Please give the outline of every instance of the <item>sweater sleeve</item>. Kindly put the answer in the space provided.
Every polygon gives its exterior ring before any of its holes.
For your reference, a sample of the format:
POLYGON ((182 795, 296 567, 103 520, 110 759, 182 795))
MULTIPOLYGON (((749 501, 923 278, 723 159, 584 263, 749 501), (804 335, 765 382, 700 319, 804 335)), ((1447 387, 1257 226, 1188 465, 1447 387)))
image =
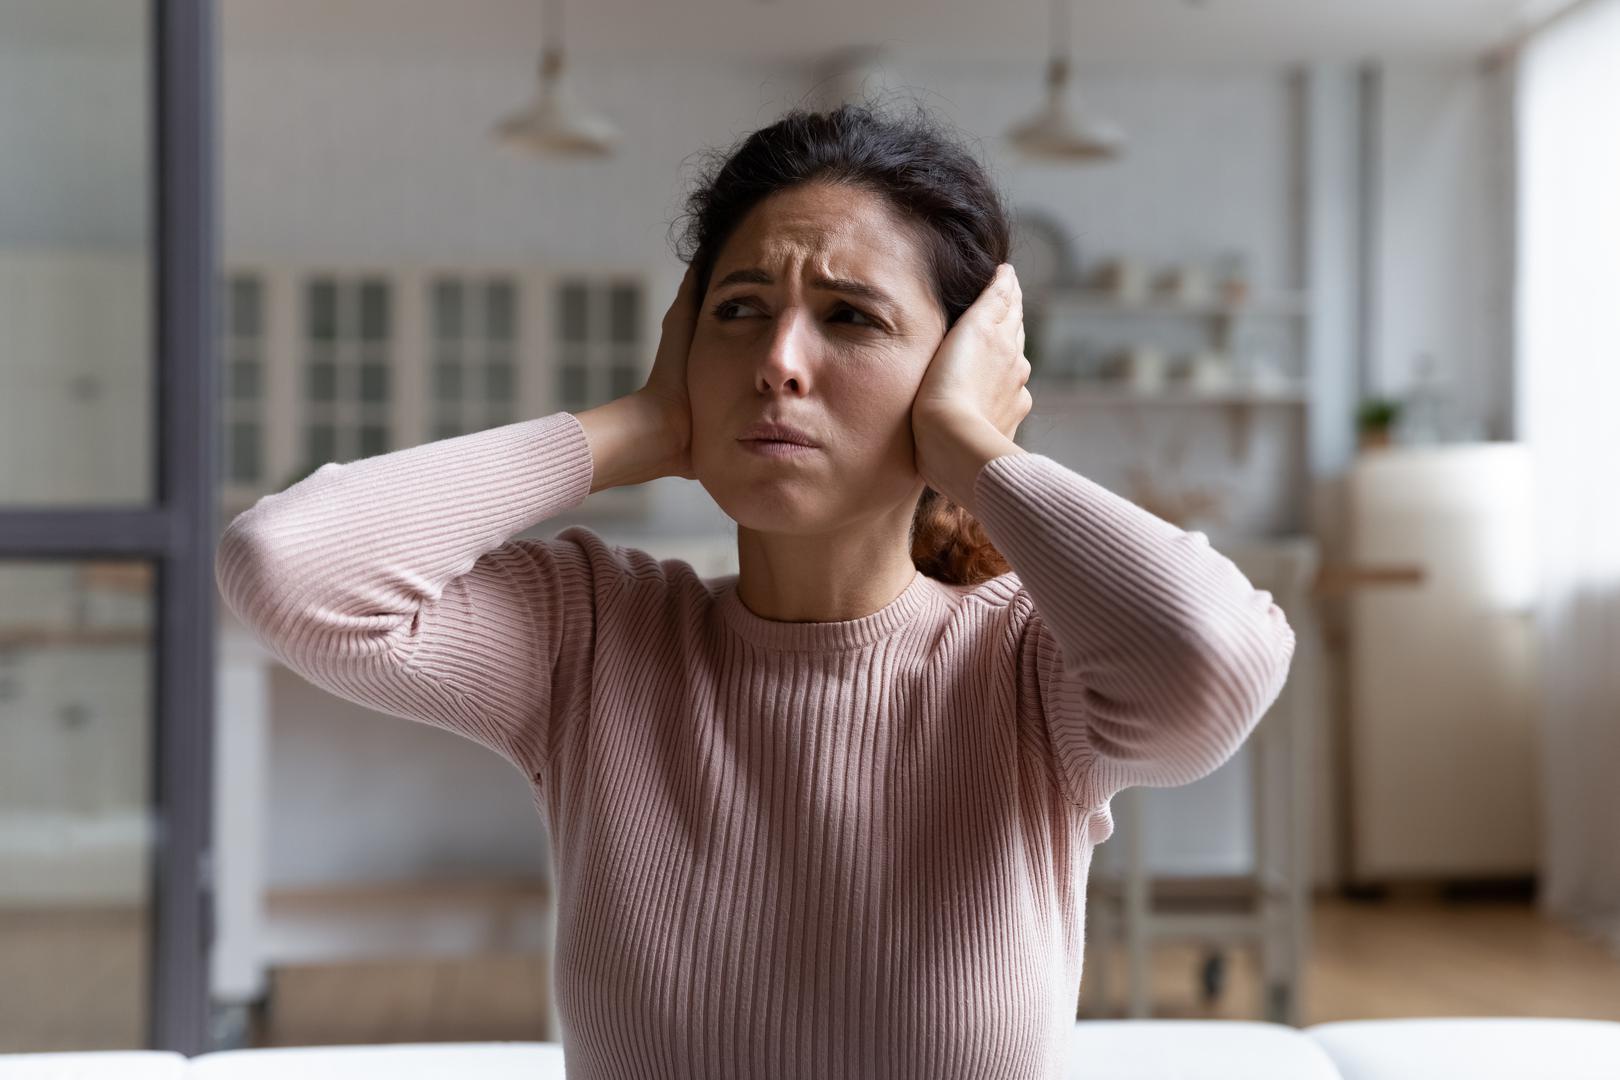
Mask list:
POLYGON ((228 606, 269 650, 300 676, 348 701, 457 732, 496 751, 527 771, 545 767, 555 716, 590 677, 597 597, 607 587, 606 544, 582 542, 589 530, 570 529, 551 540, 509 538, 586 499, 593 479, 593 460, 583 427, 573 413, 560 412, 345 463, 327 463, 283 491, 262 497, 225 527, 215 557, 215 579, 228 606))
POLYGON ((975 480, 976 517, 1019 578, 1014 603, 1032 606, 1020 645, 1037 674, 1041 711, 1060 780, 1072 802, 1097 808, 1126 786, 1176 787, 1204 777, 1231 757, 1280 694, 1294 654, 1295 634, 1269 591, 1257 590, 1231 560, 1211 548, 1204 532, 1182 530, 1043 454, 1008 453, 985 463, 975 480))

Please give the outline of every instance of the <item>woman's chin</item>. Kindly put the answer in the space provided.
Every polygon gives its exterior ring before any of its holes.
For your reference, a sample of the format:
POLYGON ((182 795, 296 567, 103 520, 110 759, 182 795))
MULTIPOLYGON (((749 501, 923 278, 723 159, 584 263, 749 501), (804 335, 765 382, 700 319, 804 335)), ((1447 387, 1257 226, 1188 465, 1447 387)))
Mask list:
POLYGON ((708 490, 721 510, 739 526, 754 531, 775 533, 804 534, 824 531, 827 525, 825 515, 812 496, 801 488, 793 491, 794 485, 768 482, 752 482, 744 479, 729 485, 725 491, 708 490))
POLYGON ((740 527, 759 532, 802 535, 825 531, 825 523, 816 516, 801 509, 751 498, 729 506, 722 504, 722 508, 733 521, 740 527))

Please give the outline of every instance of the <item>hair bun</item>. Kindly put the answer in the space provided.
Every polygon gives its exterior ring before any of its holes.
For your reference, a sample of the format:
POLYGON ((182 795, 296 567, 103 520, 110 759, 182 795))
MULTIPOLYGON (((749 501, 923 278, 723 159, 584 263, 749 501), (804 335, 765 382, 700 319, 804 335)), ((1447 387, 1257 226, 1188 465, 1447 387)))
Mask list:
POLYGON ((926 575, 949 584, 974 585, 1011 571, 1012 567, 990 541, 981 523, 965 509, 931 487, 925 487, 913 519, 911 549, 914 564, 926 575))

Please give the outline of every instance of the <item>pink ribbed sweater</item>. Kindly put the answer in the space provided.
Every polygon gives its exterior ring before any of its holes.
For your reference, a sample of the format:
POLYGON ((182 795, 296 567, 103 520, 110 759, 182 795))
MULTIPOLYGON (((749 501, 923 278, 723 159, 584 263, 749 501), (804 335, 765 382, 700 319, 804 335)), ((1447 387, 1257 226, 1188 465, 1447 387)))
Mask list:
POLYGON ((557 904, 555 984, 569 1078, 1055 1078, 1061 1074, 1081 976, 1085 890, 1092 849, 1112 832, 1108 799, 1126 785, 1181 786, 1208 774, 1234 753, 1281 691, 1295 643, 1283 612, 1200 533, 1181 530, 1042 454, 1008 454, 985 464, 975 481, 979 520, 1016 571, 967 588, 919 575, 882 609, 848 621, 791 623, 760 618, 738 600, 735 575, 702 580, 687 563, 612 544, 579 525, 548 539, 514 538, 589 495, 594 459, 577 417, 561 412, 344 464, 332 463, 238 515, 221 537, 215 575, 229 606, 282 661, 306 679, 350 701, 461 733, 506 757, 527 775, 552 839, 557 904))

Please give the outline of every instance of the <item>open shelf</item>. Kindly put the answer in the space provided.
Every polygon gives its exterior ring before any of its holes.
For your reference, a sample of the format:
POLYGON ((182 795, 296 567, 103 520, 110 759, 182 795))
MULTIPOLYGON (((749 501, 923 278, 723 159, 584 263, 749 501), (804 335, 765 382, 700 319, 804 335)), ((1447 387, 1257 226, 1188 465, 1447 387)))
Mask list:
POLYGON ((1243 387, 1208 389, 1171 385, 1155 390, 1142 390, 1126 384, 1092 378, 1058 379, 1032 377, 1027 383, 1032 399, 1031 415, 1050 417, 1078 408, 1095 407, 1219 406, 1226 414, 1232 454, 1238 462, 1246 461, 1251 447, 1251 423, 1255 409, 1269 407, 1303 408, 1308 402, 1306 390, 1301 382, 1270 390, 1243 387))
POLYGON ((1120 314, 1144 314, 1226 318, 1246 316, 1281 318, 1303 317, 1308 310, 1307 295, 1301 292, 1276 293, 1238 301, 1229 301, 1217 298, 1200 301, 1192 301, 1163 296, 1124 297, 1098 289, 1068 286, 1051 286, 1030 290, 1026 295, 1027 304, 1047 309, 1080 310, 1120 314))
POLYGON ((1098 379, 1033 377, 1027 383, 1036 405, 1100 404, 1115 405, 1125 403, 1148 405, 1301 405, 1308 399, 1304 385, 1295 384, 1275 389, 1236 388, 1210 389, 1171 385, 1155 390, 1139 389, 1124 383, 1098 379))

